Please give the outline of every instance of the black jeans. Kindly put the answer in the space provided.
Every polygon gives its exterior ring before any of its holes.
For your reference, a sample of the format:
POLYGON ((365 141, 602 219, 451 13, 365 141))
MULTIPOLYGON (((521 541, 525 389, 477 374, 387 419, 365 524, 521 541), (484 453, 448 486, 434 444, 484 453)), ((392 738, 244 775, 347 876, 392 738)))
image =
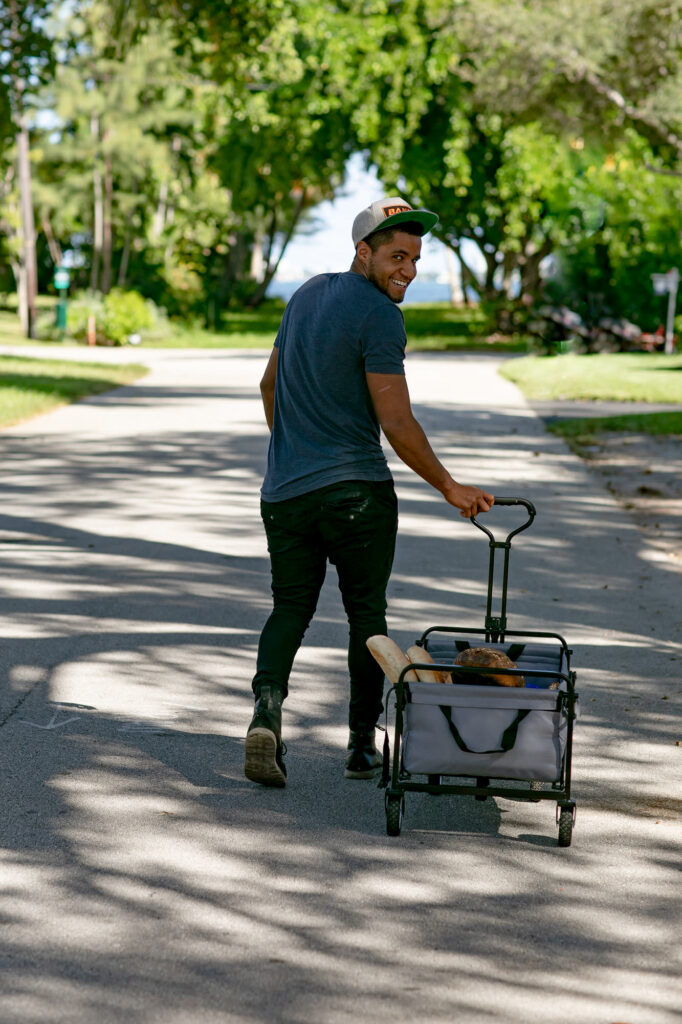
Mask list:
POLYGON ((253 689, 257 697, 262 684, 279 686, 286 697, 293 660, 315 611, 326 570, 327 558, 336 568, 340 590, 349 625, 348 663, 350 680, 349 725, 353 731, 372 730, 382 711, 383 672, 365 646, 368 636, 386 633, 386 589, 393 563, 397 525, 397 502, 392 482, 343 481, 279 503, 260 503, 271 561, 273 608, 260 637, 253 689))

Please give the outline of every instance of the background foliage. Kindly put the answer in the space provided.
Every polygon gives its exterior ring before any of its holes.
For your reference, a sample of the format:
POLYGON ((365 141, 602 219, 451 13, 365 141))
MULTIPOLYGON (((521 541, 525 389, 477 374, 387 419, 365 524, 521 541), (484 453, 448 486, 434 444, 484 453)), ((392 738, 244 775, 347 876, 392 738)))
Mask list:
POLYGON ((459 258, 464 283, 472 284, 500 323, 520 327, 542 302, 564 303, 592 324, 604 316, 628 318, 653 331, 664 317, 663 301, 652 296, 650 274, 681 264, 682 0, 401 0, 236 0, 228 5, 217 0, 83 0, 78 4, 14 1, 0 7, 0 39, 7 56, 0 73, 0 268, 0 291, 12 291, 23 247, 15 146, 20 119, 29 116, 38 288, 49 293, 55 264, 70 260, 75 287, 106 296, 113 289, 135 291, 178 317, 197 317, 219 329, 230 309, 261 304, 290 238, 309 227, 316 204, 340 189, 349 155, 360 151, 375 165, 388 193, 394 192, 439 211, 438 236, 459 258), (479 250, 480 261, 468 263, 461 244, 465 239, 479 250))

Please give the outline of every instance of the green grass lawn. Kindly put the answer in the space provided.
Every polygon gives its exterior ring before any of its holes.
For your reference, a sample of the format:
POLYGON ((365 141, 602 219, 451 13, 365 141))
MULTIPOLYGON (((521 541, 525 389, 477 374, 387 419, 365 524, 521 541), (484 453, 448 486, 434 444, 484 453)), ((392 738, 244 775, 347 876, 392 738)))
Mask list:
POLYGON ((532 356, 507 361, 500 371, 504 377, 516 383, 527 397, 538 399, 592 400, 682 404, 682 354, 666 355, 655 353, 608 353, 610 354, 578 355, 570 354, 547 357, 532 356))
MULTIPOLYGON (((518 385, 527 397, 539 399, 600 400, 666 403, 682 406, 682 354, 668 356, 658 353, 615 353, 589 355, 527 356, 506 361, 500 372, 518 385)), ((8 359, 0 356, 0 426, 14 423, 59 405, 139 378, 147 371, 141 366, 110 366, 59 361, 60 341, 42 344, 47 360, 8 359)), ((477 308, 455 308, 446 303, 405 306, 404 312, 410 350, 527 352, 530 343, 524 336, 486 337, 484 314, 477 308)), ((285 304, 274 300, 256 311, 228 312, 224 317, 224 330, 216 332, 169 323, 163 335, 144 343, 138 355, 143 359, 144 348, 271 348, 285 304)), ((681 433, 680 411, 554 422, 550 428, 569 437, 606 430, 629 430, 668 433, 681 433)), ((0 310, 0 344, 21 344, 22 340, 17 314, 0 310)))
POLYGON ((19 318, 17 314, 6 310, 0 310, 0 344, 14 345, 26 343, 26 341, 21 332, 21 328, 19 318))
POLYGON ((402 307, 408 340, 408 351, 452 351, 527 352, 530 347, 530 339, 524 335, 514 335, 507 337, 499 335, 489 335, 486 331, 485 316, 479 307, 454 307, 448 303, 433 303, 402 307))
POLYGON ((91 395, 103 392, 143 377, 149 371, 144 366, 132 364, 114 366, 94 363, 79 363, 54 359, 41 359, 0 356, 0 427, 6 427, 52 410, 57 407, 91 395))
MULTIPOLYGON (((485 329, 485 317, 478 308, 454 308, 448 302, 424 305, 406 306, 404 312, 409 350, 525 352, 529 350, 529 341, 525 336, 519 335, 509 337, 487 336, 485 329)), ((256 311, 234 311, 223 314, 223 330, 216 331, 170 322, 157 328, 144 340, 142 348, 271 348, 277 333, 285 303, 272 299, 256 311)), ((14 312, 0 311, 0 343, 17 345, 28 343, 21 335, 18 317, 14 312)), ((49 309, 42 309, 38 324, 51 324, 53 316, 49 309)), ((43 341, 46 348, 58 350, 61 341, 43 341)), ((65 343, 74 344, 73 339, 65 338, 65 343)))
MULTIPOLYGON (((549 357, 528 357, 507 361, 500 371, 503 376, 516 383, 528 398, 549 399, 620 401, 682 405, 682 354, 668 355, 657 353, 613 353, 598 355, 564 355, 549 357)), ((549 424, 549 429, 579 446, 600 433, 618 431, 653 434, 682 434, 682 407, 679 411, 639 412, 606 417, 601 416, 555 420, 549 424)))
MULTIPOLYGON (((409 351, 430 350, 446 351, 453 350, 516 352, 528 352, 528 340, 523 336, 504 338, 497 336, 490 338, 486 335, 484 315, 476 308, 454 308, 448 303, 408 306, 403 308, 409 351)), ((274 342, 284 308, 284 303, 271 302, 260 310, 229 312, 223 315, 224 329, 220 332, 212 332, 196 328, 175 327, 167 336, 144 344, 150 347, 211 347, 234 348, 270 348, 274 342)))
POLYGON ((659 412, 657 413, 641 413, 610 417, 577 418, 557 420, 548 424, 549 430, 579 445, 588 443, 590 439, 607 432, 625 432, 656 435, 682 435, 682 412, 659 412))

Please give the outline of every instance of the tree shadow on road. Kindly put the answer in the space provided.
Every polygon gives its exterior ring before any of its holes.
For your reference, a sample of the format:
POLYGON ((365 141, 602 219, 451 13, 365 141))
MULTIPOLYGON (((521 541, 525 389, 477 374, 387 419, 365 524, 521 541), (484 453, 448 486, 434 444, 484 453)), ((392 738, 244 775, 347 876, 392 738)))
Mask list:
MULTIPOLYGON (((230 437, 208 432, 82 441, 59 450, 38 437, 7 438, 3 512, 0 516, 2 647, 3 866, 10 888, 4 907, 5 1004, 20 1024, 43 1020, 241 1020, 261 1023, 347 1020, 351 997, 373 1019, 490 1020, 490 1006, 505 1006, 504 1019, 531 1019, 540 999, 546 1020, 631 1018, 674 1007, 675 976, 669 954, 675 907, 667 892, 679 866, 669 830, 652 837, 652 816, 665 817, 651 754, 673 744, 674 722, 664 699, 679 646, 667 605, 678 579, 665 565, 649 561, 633 525, 558 442, 529 417, 501 412, 496 416, 429 406, 423 417, 444 460, 464 467, 461 476, 535 501, 538 520, 514 545, 509 598, 514 627, 557 629, 574 645, 584 716, 576 731, 578 825, 571 849, 557 849, 552 806, 409 794, 404 830, 398 840, 386 837, 382 794, 373 784, 349 782, 341 775, 346 734, 345 622, 332 571, 294 672, 285 720, 290 782, 283 792, 254 787, 242 777, 243 737, 251 706, 250 680, 259 630, 269 610, 269 569, 257 514, 257 492, 264 456, 262 431, 246 427, 230 437)), ((403 647, 433 623, 480 625, 485 608, 488 543, 424 485, 397 469, 402 528, 389 596, 389 629, 403 647)))

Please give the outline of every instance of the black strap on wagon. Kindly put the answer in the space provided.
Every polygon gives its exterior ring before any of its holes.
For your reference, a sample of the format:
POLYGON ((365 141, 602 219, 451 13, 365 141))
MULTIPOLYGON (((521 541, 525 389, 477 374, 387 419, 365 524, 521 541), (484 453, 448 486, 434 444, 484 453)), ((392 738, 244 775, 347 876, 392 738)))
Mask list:
MULTIPOLYGON (((526 647, 525 643, 515 642, 510 644, 506 652, 507 657, 512 661, 517 662, 524 652, 526 647)), ((455 649, 460 653, 471 648, 471 642, 468 640, 455 639, 455 649)))
POLYGON ((465 743, 452 719, 451 706, 438 706, 446 719, 453 738, 462 751, 474 754, 483 754, 504 753, 512 749, 516 741, 519 725, 530 712, 531 708, 518 710, 514 719, 504 731, 500 741, 500 747, 487 750, 473 750, 465 743))

